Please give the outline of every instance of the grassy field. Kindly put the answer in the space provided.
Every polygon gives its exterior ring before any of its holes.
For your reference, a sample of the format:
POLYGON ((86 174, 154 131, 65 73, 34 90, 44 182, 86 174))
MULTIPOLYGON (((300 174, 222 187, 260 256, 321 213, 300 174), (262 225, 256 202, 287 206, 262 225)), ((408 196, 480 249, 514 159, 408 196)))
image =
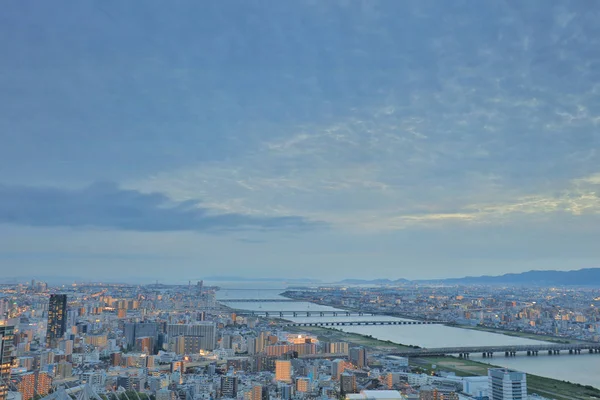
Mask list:
MULTIPOLYGON (((527 374, 527 381, 528 391, 530 394, 535 393, 548 398, 552 398, 558 400, 591 400, 600 398, 600 390, 591 387, 553 379, 527 374)), ((487 375, 487 369, 491 367, 490 365, 474 361, 447 356, 448 357, 430 357, 415 359, 411 359, 411 365, 420 369, 427 374, 437 370, 443 370, 453 372, 458 376, 487 375)))
POLYGON ((508 336, 519 337, 556 343, 587 343, 580 340, 558 337, 549 335, 543 335, 531 333, 512 331, 493 328, 484 327, 480 326, 470 326, 456 325, 456 326, 464 329, 468 329, 488 332, 506 335, 508 336))
POLYGON ((316 336, 319 341, 332 342, 347 342, 352 346, 362 346, 373 350, 384 351, 398 351, 414 349, 416 346, 397 344, 390 341, 384 341, 376 339, 372 337, 353 333, 344 332, 336 329, 317 327, 287 327, 286 330, 293 332, 305 332, 316 336))
MULTIPOLYGON (((600 390, 593 387, 527 374, 528 390, 530 394, 535 393, 545 397, 560 400, 600 400, 600 390)), ((327 342, 344 341, 356 346, 363 346, 372 350, 381 351, 390 351, 407 350, 416 347, 393 343, 389 341, 382 341, 371 337, 353 333, 347 333, 335 329, 318 327, 291 327, 286 329, 291 332, 308 333, 316 336, 318 340, 327 342)), ((410 360, 411 366, 417 368, 426 373, 442 370, 453 372, 458 376, 466 376, 487 375, 487 369, 493 366, 475 361, 461 359, 447 355, 446 357, 429 357, 410 360)))

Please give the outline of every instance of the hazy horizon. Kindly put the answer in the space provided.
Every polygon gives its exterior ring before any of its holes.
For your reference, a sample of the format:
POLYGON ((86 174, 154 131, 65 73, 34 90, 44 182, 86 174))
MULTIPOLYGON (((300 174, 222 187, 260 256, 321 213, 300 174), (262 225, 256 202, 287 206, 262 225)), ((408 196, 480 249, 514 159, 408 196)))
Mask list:
POLYGON ((3 276, 70 276, 93 280, 185 281, 191 276, 229 275, 234 276, 303 278, 422 279, 600 267, 600 51, 600 3, 577 1, 327 1, 270 2, 266 1, 179 2, 59 1, 44 3, 8 2, 0 19, 0 265, 3 276))

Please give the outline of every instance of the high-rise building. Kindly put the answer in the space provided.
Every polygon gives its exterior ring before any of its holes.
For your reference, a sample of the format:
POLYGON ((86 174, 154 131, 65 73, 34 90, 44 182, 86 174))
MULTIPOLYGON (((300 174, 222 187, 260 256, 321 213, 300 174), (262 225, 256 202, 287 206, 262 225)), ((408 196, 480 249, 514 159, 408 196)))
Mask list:
POLYGON ((323 347, 323 352, 325 353, 342 354, 346 354, 346 356, 349 352, 349 346, 347 342, 333 342, 329 343, 324 343, 322 347, 323 347))
POLYGON ((288 384, 282 384, 280 383, 278 387, 279 397, 284 400, 290 400, 292 397, 292 386, 288 384))
MULTIPOLYGON (((136 344, 141 345, 147 345, 147 341, 137 341, 138 338, 145 338, 143 337, 151 338, 152 346, 155 346, 158 342, 159 323, 151 322, 143 322, 139 323, 124 323, 124 329, 125 343, 128 348, 135 348, 136 344)), ((154 348, 148 350, 153 354, 155 353, 154 348)), ((139 348, 136 350, 142 351, 143 349, 139 348)))
POLYGON ((52 384, 52 381, 46 372, 39 371, 37 372, 28 372, 15 375, 11 379, 11 384, 21 395, 23 400, 31 400, 35 395, 43 396, 48 394, 52 384))
POLYGON ((220 396, 227 398, 236 398, 238 389, 238 377, 229 374, 221 377, 221 385, 220 396))
POLYGON ((349 359, 351 363, 359 368, 363 368, 367 366, 367 353, 364 347, 354 347, 349 349, 349 359))
POLYGON ((185 336, 196 337, 198 340, 198 350, 194 351, 196 354, 200 349, 210 351, 214 350, 216 347, 216 326, 214 322, 204 321, 193 324, 171 324, 167 325, 167 334, 169 338, 169 342, 173 344, 177 341, 174 340, 179 336, 185 336))
POLYGON ((310 379, 305 377, 301 377, 296 379, 296 391, 298 392, 305 393, 309 391, 310 389, 310 379))
POLYGON ((331 368, 331 373, 332 379, 337 380, 339 380, 341 375, 344 371, 346 366, 346 364, 343 360, 339 359, 332 361, 331 368))
POLYGON ((256 354, 256 350, 257 338, 248 338, 247 341, 247 351, 249 355, 253 355, 256 354))
POLYGON ((233 342, 232 339, 233 339, 231 335, 223 335, 221 341, 221 347, 224 349, 231 349, 232 347, 233 342))
POLYGON ((268 332, 264 331, 261 331, 257 337, 256 340, 256 345, 255 347, 256 353, 260 353, 264 350, 266 343, 268 335, 268 332))
POLYGON ((244 398, 248 400, 264 400, 268 400, 268 397, 265 399, 263 397, 266 391, 267 396, 268 396, 268 392, 267 388, 259 384, 255 384, 250 391, 245 394, 244 398))
POLYGON ((275 360, 275 380, 282 382, 288 382, 288 383, 292 381, 291 376, 292 378, 292 365, 290 360, 275 360))
POLYGON ((488 373, 489 391, 488 396, 490 400, 522 400, 527 399, 526 373, 503 368, 497 368, 495 369, 488 369, 488 373))
POLYGON ((187 355, 198 354, 202 350, 212 350, 210 341, 207 341, 205 337, 201 336, 191 336, 183 335, 175 337, 173 349, 176 354, 181 355, 187 355))
POLYGON ((59 340, 62 338, 66 331, 67 315, 67 295, 63 294, 52 294, 49 301, 46 343, 47 347, 53 348, 57 346, 59 340))
POLYGON ((8 389, 8 383, 10 380, 11 366, 13 358, 14 336, 14 326, 0 326, 0 400, 6 400, 8 389))
POLYGON ((340 376, 340 391, 343 395, 351 393, 357 393, 357 388, 356 377, 354 374, 346 373, 342 373, 340 376))

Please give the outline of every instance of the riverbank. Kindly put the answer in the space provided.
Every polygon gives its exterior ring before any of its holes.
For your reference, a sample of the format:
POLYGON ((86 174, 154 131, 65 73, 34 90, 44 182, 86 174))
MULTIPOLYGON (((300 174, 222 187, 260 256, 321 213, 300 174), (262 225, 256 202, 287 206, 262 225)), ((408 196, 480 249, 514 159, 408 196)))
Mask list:
POLYGON ((385 341, 374 338, 371 336, 345 332, 337 329, 318 327, 286 327, 286 330, 295 333, 309 333, 317 337, 318 341, 331 342, 347 342, 351 346, 362 346, 372 351, 387 352, 403 351, 420 348, 417 346, 395 343, 391 341, 385 341))
POLYGON ((460 328, 480 331, 501 334, 508 336, 515 337, 519 337, 528 339, 545 341, 559 344, 574 343, 590 343, 585 341, 569 338, 561 337, 550 335, 545 335, 526 332, 515 331, 497 328, 482 326, 460 325, 452 324, 451 326, 460 328))
MULTIPOLYGON (((584 341, 575 339, 562 337, 551 335, 547 335, 503 329, 477 325, 464 325, 453 323, 448 323, 444 324, 451 327, 489 332, 514 337, 518 337, 555 343, 589 343, 584 341)), ((280 294, 283 297, 291 299, 301 299, 314 304, 331 307, 348 311, 357 312, 364 311, 359 308, 330 304, 324 302, 311 299, 298 298, 294 297, 290 291, 286 291, 280 294)), ((378 314, 392 317, 416 320, 423 320, 425 319, 405 314, 384 312, 378 314)), ((368 311, 369 313, 376 311, 368 311)))
MULTIPOLYGON (((529 394, 539 394, 540 396, 553 398, 557 400, 597 400, 600 396, 600 390, 593 387, 539 376, 531 374, 527 374, 527 385, 529 394)), ((430 373, 442 370, 446 371, 453 372, 458 376, 464 376, 487 375, 488 368, 498 367, 491 365, 466 359, 461 359, 450 356, 445 357, 430 357, 414 359, 410 361, 411 366, 422 369, 423 373, 430 373)))
MULTIPOLYGON (((419 347, 404 344, 400 344, 389 341, 383 341, 372 337, 354 333, 345 332, 334 328, 312 327, 287 327, 286 330, 296 333, 308 333, 316 336, 318 340, 327 342, 340 341, 347 342, 352 346, 363 346, 370 352, 382 353, 408 350, 419 347)), ((544 377, 527 373, 528 390, 529 394, 538 394, 544 397, 559 400, 600 400, 600 390, 593 387, 544 377)), ((488 368, 493 368, 497 366, 451 356, 433 357, 413 358, 409 359, 410 366, 428 374, 444 371, 452 372, 459 376, 486 376, 488 368)))

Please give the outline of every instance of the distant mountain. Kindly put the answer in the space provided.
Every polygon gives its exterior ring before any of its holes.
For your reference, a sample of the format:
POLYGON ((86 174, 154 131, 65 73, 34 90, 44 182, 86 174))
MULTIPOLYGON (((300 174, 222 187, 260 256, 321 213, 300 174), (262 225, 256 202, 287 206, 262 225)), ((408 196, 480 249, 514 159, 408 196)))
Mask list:
POLYGON ((531 271, 520 273, 511 273, 498 276, 487 276, 456 278, 446 279, 437 281, 449 284, 481 284, 498 285, 502 284, 523 285, 546 286, 600 286, 600 268, 589 268, 580 270, 564 271, 549 270, 537 271, 531 271))
POLYGON ((385 279, 361 280, 362 279, 346 279, 339 282, 341 284, 345 284, 366 285, 370 284, 377 285, 390 285, 412 283, 435 284, 454 284, 477 285, 513 285, 517 286, 521 285, 540 286, 600 286, 600 268, 588 268, 579 270, 563 271, 549 270, 531 271, 520 273, 511 273, 498 276, 471 276, 460 278, 439 279, 431 280, 413 280, 399 279, 395 280, 385 279))

